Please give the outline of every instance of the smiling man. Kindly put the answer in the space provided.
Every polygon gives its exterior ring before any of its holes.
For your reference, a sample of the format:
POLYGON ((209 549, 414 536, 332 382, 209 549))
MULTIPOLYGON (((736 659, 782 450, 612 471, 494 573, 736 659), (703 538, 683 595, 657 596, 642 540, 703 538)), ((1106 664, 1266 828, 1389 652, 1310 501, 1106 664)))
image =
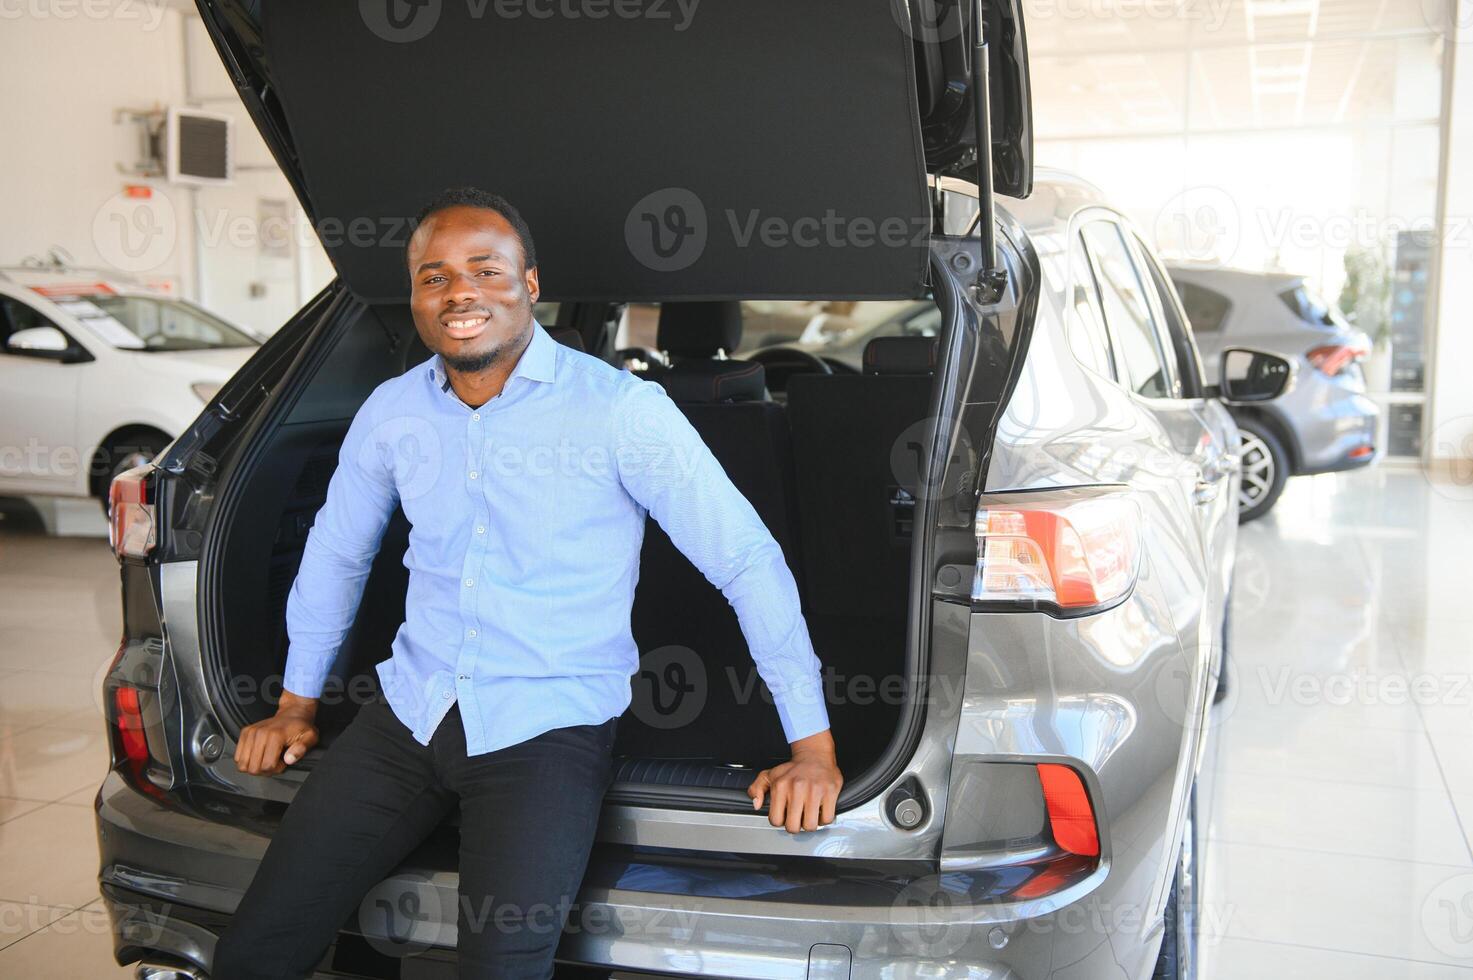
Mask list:
POLYGON ((540 285, 532 234, 512 205, 477 189, 445 191, 422 212, 407 250, 413 320, 432 358, 374 389, 349 426, 323 508, 318 512, 288 604, 289 651, 277 713, 241 732, 234 759, 243 774, 278 774, 317 744, 317 701, 352 622, 385 527, 397 506, 410 521, 406 612, 389 657, 376 666, 384 696, 364 705, 298 789, 217 951, 212 974, 218 980, 307 976, 359 901, 458 806, 460 815, 459 976, 547 978, 562 927, 585 870, 611 766, 615 722, 630 703, 630 677, 639 667, 629 620, 647 512, 731 603, 791 745, 792 761, 758 774, 748 791, 756 810, 768 802, 770 824, 796 834, 832 822, 841 782, 814 655, 791 571, 766 527, 662 388, 555 342, 532 316, 540 285))

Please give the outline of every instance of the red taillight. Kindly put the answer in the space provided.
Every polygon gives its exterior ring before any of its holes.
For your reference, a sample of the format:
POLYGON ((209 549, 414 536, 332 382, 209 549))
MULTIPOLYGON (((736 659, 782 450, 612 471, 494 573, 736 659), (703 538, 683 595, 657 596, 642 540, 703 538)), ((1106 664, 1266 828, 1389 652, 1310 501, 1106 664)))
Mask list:
POLYGON ((156 542, 156 532, 154 506, 148 499, 147 480, 153 469, 152 464, 145 464, 122 473, 113 480, 109 490, 110 521, 109 534, 113 550, 118 557, 144 557, 152 550, 156 542))
POLYGON ((1079 774, 1068 766, 1057 764, 1039 764, 1037 768, 1041 783, 1050 827, 1055 841, 1062 850, 1082 856, 1098 857, 1100 850, 1096 820, 1087 791, 1079 774))
POLYGON ((978 559, 972 594, 974 603, 1013 603, 1027 609, 1041 602, 1075 614, 1108 605, 1125 596, 1135 584, 1139 552, 1139 507, 1127 492, 1112 488, 1080 488, 1056 491, 985 495, 976 515, 978 559))
POLYGON ((1315 368, 1327 376, 1335 377, 1349 365, 1359 359, 1368 355, 1369 351, 1364 348, 1346 345, 1326 345, 1314 348, 1307 352, 1306 357, 1315 368))
POLYGON ((151 759, 144 722, 139 689, 128 686, 119 686, 113 689, 112 708, 113 717, 115 766, 123 775, 129 784, 152 797, 163 799, 165 794, 148 776, 151 759))
POLYGON ((1362 446, 1351 450, 1347 455, 1351 459, 1363 459, 1372 456, 1375 450, 1373 446, 1362 446))
POLYGON ((115 723, 119 737, 119 744, 128 763, 137 766, 147 764, 149 756, 143 722, 138 689, 119 686, 114 693, 115 723))

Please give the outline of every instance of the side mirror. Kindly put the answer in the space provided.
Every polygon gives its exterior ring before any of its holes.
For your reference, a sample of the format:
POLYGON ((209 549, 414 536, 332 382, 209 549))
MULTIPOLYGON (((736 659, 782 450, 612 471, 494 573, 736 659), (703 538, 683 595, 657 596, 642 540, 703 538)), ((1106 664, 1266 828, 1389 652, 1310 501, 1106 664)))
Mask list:
POLYGON ((3 350, 7 353, 58 361, 67 364, 89 361, 94 359, 84 348, 70 339, 58 328, 50 326, 28 328, 16 331, 6 339, 3 350))
POLYGON ((12 333, 7 340, 6 347, 13 352, 62 354, 70 348, 70 343, 66 336, 55 327, 44 326, 24 329, 12 333))
POLYGON ((1229 347, 1223 350, 1221 355, 1218 394, 1224 401, 1238 403, 1262 402, 1277 398, 1291 390, 1295 379, 1296 365, 1286 358, 1264 351, 1246 348, 1229 347))

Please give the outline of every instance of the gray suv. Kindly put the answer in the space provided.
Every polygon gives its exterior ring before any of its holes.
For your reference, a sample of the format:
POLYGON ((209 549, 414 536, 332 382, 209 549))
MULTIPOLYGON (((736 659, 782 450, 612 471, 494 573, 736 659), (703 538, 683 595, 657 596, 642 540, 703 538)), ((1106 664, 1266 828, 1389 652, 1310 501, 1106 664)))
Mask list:
MULTIPOLYGON (((112 484, 113 543, 121 564, 125 636, 100 686, 111 735, 111 767, 96 797, 101 889, 115 928, 115 956, 147 977, 209 976, 214 948, 294 794, 375 687, 375 671, 404 617, 406 521, 392 520, 319 707, 320 747, 278 775, 243 775, 232 762, 238 732, 273 712, 286 655, 285 600, 352 416, 374 386, 425 358, 407 308, 399 219, 429 190, 472 176, 516 200, 534 229, 556 338, 617 363, 612 335, 629 304, 659 302, 658 377, 785 549, 819 658, 845 785, 833 825, 796 836, 771 826, 743 792, 755 772, 788 751, 729 605, 650 522, 630 627, 642 655, 630 709, 618 722, 616 771, 586 879, 559 948, 559 975, 859 978, 953 976, 1190 977, 1195 973, 1197 828, 1194 788, 1224 651, 1237 519, 1237 431, 1223 401, 1272 400, 1293 382, 1288 361, 1252 350, 1229 351, 1209 384, 1166 273, 1138 232, 1089 185, 1062 174, 1033 175, 1022 15, 1009 1, 981 7, 992 58, 985 74, 971 6, 845 6, 760 1, 702 8, 682 32, 655 19, 515 18, 506 9, 427 5, 435 22, 375 17, 375 5, 212 1, 199 7, 241 95, 324 240, 339 277, 276 333, 162 454, 112 484), (833 372, 821 359, 768 380, 762 363, 739 358, 743 301, 925 301, 936 309, 935 333, 871 340, 856 372, 833 372), (865 166, 835 168, 822 147, 865 146, 865 166), (487 120, 526 102, 510 132, 489 136, 487 120), (711 74, 740 52, 744 71, 711 74)), ((319 977, 456 976, 458 817, 453 815, 368 891, 319 962, 319 977)), ((433 447, 399 440, 390 450, 421 455, 433 447)))
POLYGON ((1242 478, 1239 495, 1240 520, 1247 522, 1266 514, 1277 500, 1290 476, 1343 471, 1371 465, 1378 457, 1377 443, 1379 407, 1366 393, 1366 379, 1360 362, 1371 350, 1367 335, 1347 322, 1335 307, 1322 300, 1302 276, 1279 273, 1258 273, 1219 268, 1173 265, 1169 270, 1186 311, 1208 372, 1214 371, 1225 347, 1248 345, 1278 352, 1298 363, 1297 382, 1292 391, 1272 402, 1232 409, 1241 434, 1242 478))

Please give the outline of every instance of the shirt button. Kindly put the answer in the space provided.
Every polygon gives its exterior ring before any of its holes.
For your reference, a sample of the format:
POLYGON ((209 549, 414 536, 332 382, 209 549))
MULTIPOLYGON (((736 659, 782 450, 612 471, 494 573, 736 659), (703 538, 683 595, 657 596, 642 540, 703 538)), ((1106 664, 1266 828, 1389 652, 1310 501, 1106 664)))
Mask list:
POLYGON ((478 479, 478 472, 473 470, 469 472, 469 478, 473 480, 478 479))
POLYGON ((467 632, 468 637, 474 638, 478 635, 477 630, 473 629, 469 629, 467 632))
POLYGON ((485 531, 485 526, 477 526, 475 530, 476 534, 483 534, 485 531))
POLYGON ((458 676, 460 680, 467 680, 469 679, 469 675, 462 674, 458 676))
POLYGON ((480 413, 476 412, 478 413, 473 413, 472 417, 471 417, 473 421, 479 421, 481 416, 480 417, 480 413))
POLYGON ((465 587, 470 588, 474 586, 474 579, 468 578, 464 582, 465 587))
POLYGON ((442 699, 448 699, 452 697, 452 693, 449 691, 445 691, 442 695, 442 699))

